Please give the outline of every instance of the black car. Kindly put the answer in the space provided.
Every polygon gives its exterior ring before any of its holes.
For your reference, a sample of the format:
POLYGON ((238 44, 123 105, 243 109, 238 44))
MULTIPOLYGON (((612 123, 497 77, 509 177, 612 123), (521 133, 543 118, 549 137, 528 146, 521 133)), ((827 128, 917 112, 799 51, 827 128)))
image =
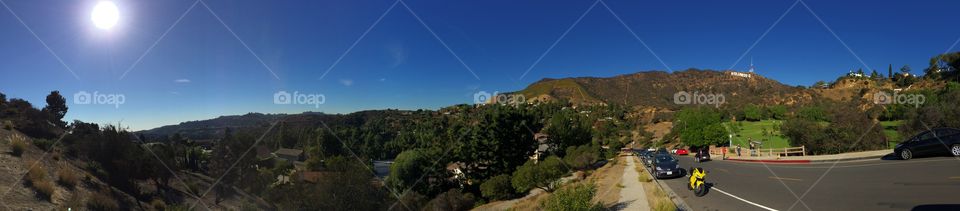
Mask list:
POLYGON ((896 145, 894 150, 894 154, 903 160, 907 160, 916 157, 936 155, 947 155, 960 156, 960 130, 953 128, 938 128, 922 132, 896 145))
POLYGON ((710 154, 708 149, 704 148, 702 148, 698 150, 695 155, 695 161, 699 163, 700 162, 711 160, 710 154))
POLYGON ((654 158, 656 154, 655 152, 645 152, 647 153, 643 154, 643 161, 646 166, 649 167, 653 165, 654 158))
POLYGON ((681 176, 680 166, 679 165, 677 159, 667 154, 660 154, 655 156, 653 160, 653 164, 652 171, 656 179, 677 177, 681 176))

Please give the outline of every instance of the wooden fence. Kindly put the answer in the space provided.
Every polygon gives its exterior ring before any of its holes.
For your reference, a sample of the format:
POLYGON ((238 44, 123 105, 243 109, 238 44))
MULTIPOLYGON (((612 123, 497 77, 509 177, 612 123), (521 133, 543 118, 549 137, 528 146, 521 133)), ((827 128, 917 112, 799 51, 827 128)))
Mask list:
MULTIPOLYGON (((806 156, 805 150, 805 146, 798 147, 776 148, 759 148, 753 153, 747 148, 741 148, 741 156, 774 156, 778 157, 795 156, 806 156)), ((713 154, 720 155, 725 153, 736 154, 736 148, 729 148, 729 152, 727 147, 711 147, 710 153, 713 154)))

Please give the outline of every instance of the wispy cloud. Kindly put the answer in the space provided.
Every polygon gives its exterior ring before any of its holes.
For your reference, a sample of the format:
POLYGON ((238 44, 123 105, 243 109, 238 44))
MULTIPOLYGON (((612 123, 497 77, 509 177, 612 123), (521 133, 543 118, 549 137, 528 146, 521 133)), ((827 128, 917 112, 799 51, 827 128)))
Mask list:
POLYGON ((390 66, 394 68, 406 62, 406 61, 408 57, 407 53, 405 49, 401 43, 397 43, 399 44, 393 44, 386 47, 386 49, 391 57, 392 57, 393 61, 390 66))
POLYGON ((380 82, 384 82, 388 79, 384 78, 381 78, 377 80, 380 82))
POLYGON ((180 78, 182 79, 178 79, 174 80, 174 83, 190 83, 191 81, 190 79, 180 78))
POLYGON ((339 81, 342 85, 347 86, 352 86, 354 81, 350 79, 340 79, 339 81))

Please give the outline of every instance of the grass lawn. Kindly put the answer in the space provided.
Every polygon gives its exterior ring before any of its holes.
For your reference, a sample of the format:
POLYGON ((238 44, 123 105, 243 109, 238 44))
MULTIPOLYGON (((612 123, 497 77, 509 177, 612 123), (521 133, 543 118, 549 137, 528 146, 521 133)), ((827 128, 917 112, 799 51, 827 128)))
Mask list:
POLYGON ((889 143, 888 143, 890 148, 894 148, 895 145, 901 141, 902 141, 902 137, 901 136, 898 132, 896 128, 904 122, 902 120, 898 120, 896 121, 881 121, 880 124, 883 129, 883 133, 887 138, 889 143))
POLYGON ((780 136, 779 126, 784 122, 781 120, 763 120, 754 122, 744 121, 733 123, 727 122, 722 124, 729 129, 733 128, 730 126, 739 126, 741 129, 739 133, 733 136, 733 146, 739 145, 744 149, 748 149, 749 147, 748 139, 762 143, 762 148, 780 148, 791 147, 786 138, 780 136), (766 134, 764 134, 764 130, 767 130, 766 134))

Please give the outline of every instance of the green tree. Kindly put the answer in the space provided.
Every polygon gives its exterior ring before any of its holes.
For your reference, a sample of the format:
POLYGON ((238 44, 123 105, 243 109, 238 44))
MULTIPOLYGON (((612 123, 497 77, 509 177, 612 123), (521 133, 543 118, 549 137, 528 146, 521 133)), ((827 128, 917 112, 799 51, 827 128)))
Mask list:
POLYGON ((502 174, 491 178, 481 184, 480 188, 482 196, 489 199, 496 200, 500 200, 512 198, 517 195, 516 189, 512 185, 511 180, 511 176, 508 174, 502 174))
POLYGON ((705 146, 726 143, 727 134, 721 123, 721 114, 711 108, 705 107, 688 107, 677 113, 677 122, 674 129, 679 131, 679 135, 684 144, 691 146, 705 146))
POLYGON ((892 64, 889 64, 888 67, 888 72, 887 76, 892 80, 894 77, 892 66, 892 64))
POLYGON ((782 120, 786 118, 787 109, 786 106, 782 105, 773 105, 769 107, 768 108, 771 118, 779 120, 782 120))
POLYGON ((574 111, 566 110, 553 115, 550 119, 545 132, 551 136, 550 140, 555 147, 553 154, 564 156, 564 150, 571 146, 577 146, 587 144, 591 142, 592 138, 591 128, 587 121, 575 112, 574 111))
POLYGON ((426 150, 420 149, 402 151, 396 158, 390 168, 390 175, 385 181, 388 186, 397 191, 405 191, 409 189, 419 192, 421 194, 428 196, 439 194, 447 185, 442 183, 446 178, 446 171, 438 166, 436 158, 439 157, 436 153, 431 153, 426 150))
POLYGON ((535 127, 530 115, 524 113, 519 109, 510 106, 490 105, 482 107, 482 110, 470 117, 472 122, 468 125, 449 130, 449 141, 457 144, 454 149, 456 156, 455 160, 466 164, 461 167, 468 179, 481 181, 494 176, 511 172, 528 160, 530 156, 537 147, 537 143, 528 127, 535 127))
POLYGON ((572 168, 577 169, 583 169, 587 168, 601 158, 601 148, 596 145, 582 145, 580 146, 571 146, 567 148, 565 157, 563 157, 564 162, 572 168))
POLYGON ((744 111, 744 115, 747 121, 757 121, 762 120, 763 116, 763 112, 761 108, 761 107, 758 106, 753 104, 749 104, 745 106, 744 111))
POLYGON ((527 161, 524 165, 519 167, 514 173, 512 179, 512 186, 519 192, 526 192, 533 188, 539 188, 551 193, 556 188, 559 183, 559 179, 567 172, 567 169, 559 158, 555 156, 551 156, 536 164, 533 160, 527 161))
POLYGON ((60 95, 59 91, 53 91, 46 97, 46 101, 47 105, 41 110, 50 115, 51 121, 57 124, 62 127, 65 126, 66 123, 62 121, 62 119, 68 111, 65 98, 60 95))

